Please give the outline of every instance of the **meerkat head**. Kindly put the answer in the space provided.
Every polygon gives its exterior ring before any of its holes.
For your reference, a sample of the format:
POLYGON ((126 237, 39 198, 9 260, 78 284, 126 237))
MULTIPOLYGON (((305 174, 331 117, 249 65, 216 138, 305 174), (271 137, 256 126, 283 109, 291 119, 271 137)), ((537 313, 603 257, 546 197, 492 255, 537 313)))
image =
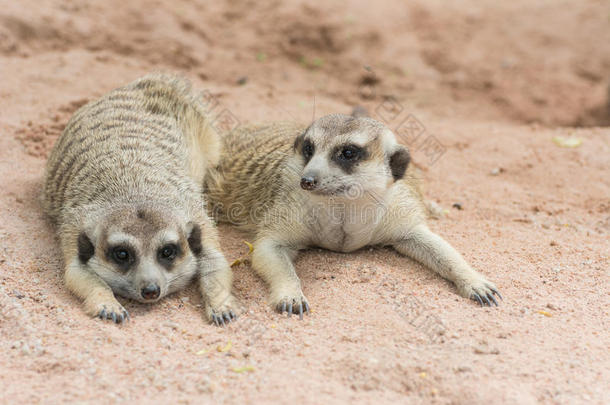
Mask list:
POLYGON ((295 152, 302 162, 301 187, 316 195, 355 198, 366 195, 371 196, 382 194, 392 184, 403 177, 411 158, 407 148, 397 143, 394 134, 382 124, 370 118, 333 114, 318 119, 297 138, 294 145, 295 152))
POLYGON ((171 210, 152 206, 141 206, 127 205, 115 209, 79 233, 77 244, 79 261, 101 278, 119 295, 142 302, 153 302, 186 286, 197 272, 197 259, 202 254, 201 231, 199 225, 168 214, 171 210))

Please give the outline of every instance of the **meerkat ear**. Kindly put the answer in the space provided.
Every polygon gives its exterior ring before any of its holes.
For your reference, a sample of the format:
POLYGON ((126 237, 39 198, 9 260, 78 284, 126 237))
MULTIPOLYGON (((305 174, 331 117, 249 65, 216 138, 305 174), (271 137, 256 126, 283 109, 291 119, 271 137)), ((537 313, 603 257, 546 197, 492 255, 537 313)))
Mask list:
POLYGON ((191 228, 189 235, 187 239, 189 246, 194 255, 198 257, 200 256, 202 252, 201 233, 201 229, 199 225, 195 223, 190 223, 189 225, 191 228))
POLYGON ((77 242, 79 260, 85 265, 89 259, 94 255, 95 249, 93 244, 89 238, 84 231, 79 234, 77 242))
POLYGON ((295 143, 294 141, 293 148, 294 152, 297 152, 301 145, 302 144, 305 132, 302 133, 295 138, 295 143))
POLYGON ((296 137, 293 145, 293 149, 296 153, 298 150, 301 146, 306 133, 307 133, 313 124, 312 122, 312 124, 296 137))
POLYGON ((403 178, 407 168, 410 161, 410 155, 406 147, 401 145, 397 145, 394 151, 390 157, 389 164, 393 178, 396 181, 403 178))

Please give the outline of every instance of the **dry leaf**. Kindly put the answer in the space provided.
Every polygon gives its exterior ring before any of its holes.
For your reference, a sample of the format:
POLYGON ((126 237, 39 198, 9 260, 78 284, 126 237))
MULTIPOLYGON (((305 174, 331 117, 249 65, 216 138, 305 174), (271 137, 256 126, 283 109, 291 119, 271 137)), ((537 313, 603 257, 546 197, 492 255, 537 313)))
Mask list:
POLYGON ((238 373, 248 372, 252 372, 256 369, 253 366, 249 365, 242 367, 236 367, 231 370, 235 372, 238 373))
POLYGON ((224 347, 218 346, 217 347, 217 351, 220 352, 225 352, 229 351, 232 347, 232 343, 233 342, 229 341, 228 342, 224 347))
POLYGON ((568 148, 575 148, 581 145, 582 143, 582 139, 575 137, 570 137, 556 136, 552 138, 552 139, 555 144, 561 147, 568 148))

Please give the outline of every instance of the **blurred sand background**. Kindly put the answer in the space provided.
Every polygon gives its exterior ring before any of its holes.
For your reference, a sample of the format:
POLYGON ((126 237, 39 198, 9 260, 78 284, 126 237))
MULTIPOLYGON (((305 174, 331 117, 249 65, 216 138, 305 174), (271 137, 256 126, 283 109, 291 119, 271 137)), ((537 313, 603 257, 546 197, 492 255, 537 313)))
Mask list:
MULTIPOLYGON (((608 97, 610 74, 610 3, 606 1, 413 1, 407 2, 348 0, 313 3, 302 1, 124 1, 0 0, 0 403, 123 402, 332 404, 336 403, 555 404, 610 403, 609 260, 610 204, 610 108, 608 97), (224 125, 273 120, 311 121, 314 96, 317 116, 361 107, 402 135, 424 175, 427 196, 448 211, 446 216, 429 223, 499 287, 505 299, 499 308, 482 308, 456 295, 453 286, 411 260, 381 247, 346 255, 313 249, 299 256, 297 269, 314 312, 303 321, 275 314, 266 303, 267 289, 246 264, 235 268, 235 292, 247 310, 235 324, 222 330, 205 323, 195 287, 150 306, 125 301, 133 321, 120 327, 84 316, 79 303, 63 286, 59 248, 38 202, 46 156, 72 113, 83 103, 149 72, 159 70, 181 72, 216 100, 224 125), (581 140, 576 148, 559 147, 553 137, 581 140), (423 146, 427 140, 438 146, 436 155, 423 146)), ((247 253, 243 235, 223 225, 222 246, 230 262, 247 253)))

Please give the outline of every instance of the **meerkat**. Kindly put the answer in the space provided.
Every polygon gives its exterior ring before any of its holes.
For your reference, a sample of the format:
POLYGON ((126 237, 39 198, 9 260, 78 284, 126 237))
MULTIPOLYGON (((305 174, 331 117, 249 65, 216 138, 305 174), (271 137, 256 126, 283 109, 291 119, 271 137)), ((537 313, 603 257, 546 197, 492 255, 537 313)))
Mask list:
POLYGON ((186 79, 169 75, 156 74, 144 77, 111 92, 79 109, 69 121, 48 159, 42 205, 51 220, 56 223, 65 267, 65 282, 68 288, 84 302, 84 309, 87 314, 120 323, 130 317, 127 311, 117 300, 115 294, 145 303, 152 303, 184 287, 194 279, 198 278, 208 320, 221 325, 236 319, 235 301, 231 292, 232 272, 219 247, 217 231, 206 210, 202 190, 202 184, 206 169, 218 161, 220 154, 220 139, 212 127, 203 105, 186 79))
POLYGON ((320 118, 308 127, 287 123, 244 127, 225 135, 221 163, 211 170, 204 187, 212 214, 220 221, 236 224, 254 235, 252 266, 270 287, 270 302, 280 313, 297 314, 301 317, 311 308, 303 292, 293 262, 298 251, 310 247, 319 247, 340 252, 351 252, 368 245, 390 245, 397 251, 416 260, 455 284, 460 295, 474 300, 483 305, 499 305, 493 295, 501 297, 495 285, 471 267, 451 245, 429 229, 426 223, 426 208, 417 177, 412 167, 408 149, 397 142, 394 134, 387 127, 371 118, 335 114, 320 118))

